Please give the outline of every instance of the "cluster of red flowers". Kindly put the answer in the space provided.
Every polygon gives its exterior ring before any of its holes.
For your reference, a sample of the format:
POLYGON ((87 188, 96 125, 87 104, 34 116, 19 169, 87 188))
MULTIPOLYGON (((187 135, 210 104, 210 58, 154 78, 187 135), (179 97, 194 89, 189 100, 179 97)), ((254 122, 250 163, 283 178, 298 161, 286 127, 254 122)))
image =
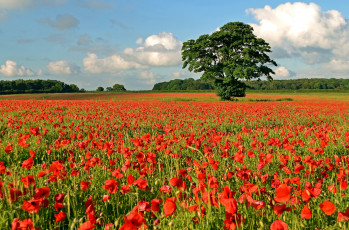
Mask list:
POLYGON ((322 227, 341 228, 349 219, 348 191, 349 163, 349 123, 348 102, 303 102, 231 103, 138 101, 110 102, 70 101, 0 101, 0 110, 3 115, 0 125, 0 188, 1 216, 11 212, 15 216, 8 222, 0 222, 0 229, 71 229, 75 226, 82 230, 98 228, 111 229, 161 229, 171 226, 175 228, 195 228, 254 229, 266 227, 275 230, 306 226, 313 229, 322 227))

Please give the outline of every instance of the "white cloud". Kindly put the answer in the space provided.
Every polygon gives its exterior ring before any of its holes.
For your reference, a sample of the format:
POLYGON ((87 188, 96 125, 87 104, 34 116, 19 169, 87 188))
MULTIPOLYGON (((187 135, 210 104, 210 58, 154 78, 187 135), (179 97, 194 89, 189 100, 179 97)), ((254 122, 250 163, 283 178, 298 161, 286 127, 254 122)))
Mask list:
POLYGON ((283 66, 281 66, 279 67, 274 70, 275 74, 274 76, 277 78, 286 78, 290 77, 290 73, 288 69, 287 69, 283 66))
POLYGON ((21 9, 25 9, 29 7, 35 6, 54 5, 59 5, 63 4, 66 0, 0 0, 0 9, 13 10, 21 9))
POLYGON ((288 58, 297 56, 302 57, 307 64, 311 64, 330 61, 333 56, 345 57, 349 55, 349 23, 338 10, 322 11, 318 4, 312 3, 307 4, 300 2, 294 3, 284 3, 273 9, 269 6, 259 9, 251 9, 247 10, 254 15, 259 24, 252 24, 256 35, 265 39, 272 47, 274 51, 272 54, 279 58, 288 58))
POLYGON ((62 61, 51 62, 46 66, 51 74, 58 75, 64 75, 77 74, 80 72, 80 68, 76 65, 68 62, 69 61, 64 60, 60 60, 62 61))
POLYGON ((149 71, 144 71, 140 73, 140 77, 143 81, 143 83, 148 85, 152 85, 156 83, 156 77, 154 73, 149 71))
POLYGON ((332 59, 329 63, 322 66, 324 70, 330 70, 338 72, 345 72, 349 71, 349 60, 332 59))
POLYGON ((145 39, 145 46, 146 48, 150 48, 158 46, 158 48, 164 48, 167 50, 174 50, 178 49, 181 45, 181 43, 174 37, 172 33, 169 33, 163 32, 156 35, 152 35, 145 39))
POLYGON ((78 26, 79 22, 79 20, 69 14, 66 14, 62 15, 57 15, 54 21, 49 18, 40 19, 39 22, 45 24, 47 24, 52 27, 59 30, 64 30, 74 28, 78 26))
POLYGON ((23 77, 28 76, 34 76, 35 74, 31 69, 27 68, 22 65, 19 66, 15 61, 7 60, 5 64, 0 66, 0 74, 1 74, 6 77, 14 77, 19 76, 23 77))
MULTIPOLYGON (((182 42, 176 39, 172 33, 163 32, 156 35, 152 35, 146 38, 143 45, 140 45, 137 49, 128 48, 124 50, 124 53, 136 60, 140 63, 145 65, 156 66, 175 66, 181 64, 181 52, 182 42)), ((138 39, 136 44, 141 44, 142 40, 138 39)))
POLYGON ((186 75, 188 74, 185 72, 172 72, 172 74, 171 74, 173 78, 181 78, 186 75))
POLYGON ((21 9, 26 8, 36 3, 35 2, 34 0, 0 0, 0 9, 21 9))
POLYGON ((45 72, 41 69, 39 69, 37 73, 38 76, 42 76, 44 73, 45 72))
POLYGON ((88 53, 87 57, 83 59, 83 63, 85 71, 96 74, 105 73, 115 73, 122 70, 135 69, 142 69, 148 68, 145 66, 140 64, 133 61, 128 61, 126 60, 122 57, 116 54, 108 57, 103 58, 99 58, 96 54, 92 53, 88 53))
MULTIPOLYGON (((104 73, 115 73, 122 70, 137 69, 147 69, 153 66, 157 67, 160 66, 176 66, 181 63, 181 50, 182 42, 179 41, 170 33, 163 32, 156 35, 152 35, 146 38, 143 43, 143 38, 139 38, 136 42, 139 46, 135 49, 131 48, 127 48, 121 53, 117 53, 100 59, 95 52, 89 52, 87 57, 83 59, 83 63, 85 71, 95 74, 104 73)), ((144 72, 141 76, 145 77, 144 72)))
POLYGON ((141 45, 143 42, 143 38, 139 37, 141 38, 139 38, 136 40, 136 44, 141 45))

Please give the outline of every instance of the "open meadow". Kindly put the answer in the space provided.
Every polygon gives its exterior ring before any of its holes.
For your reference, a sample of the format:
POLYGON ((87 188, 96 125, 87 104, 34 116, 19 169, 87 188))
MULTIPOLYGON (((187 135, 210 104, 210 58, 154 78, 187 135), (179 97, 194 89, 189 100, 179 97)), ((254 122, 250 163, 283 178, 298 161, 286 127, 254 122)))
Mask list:
POLYGON ((267 94, 251 92, 245 97, 232 102, 221 101, 214 93, 96 93, 62 94, 0 95, 0 229, 164 229, 349 229, 349 93, 273 93, 267 94))

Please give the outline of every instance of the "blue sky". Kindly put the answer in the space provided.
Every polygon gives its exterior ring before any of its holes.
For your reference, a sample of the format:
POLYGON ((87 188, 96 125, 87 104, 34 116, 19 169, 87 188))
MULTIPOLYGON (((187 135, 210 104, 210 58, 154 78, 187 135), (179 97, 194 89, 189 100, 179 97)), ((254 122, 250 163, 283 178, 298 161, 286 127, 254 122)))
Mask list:
POLYGON ((0 0, 0 80, 29 79, 54 79, 76 84, 81 88, 93 90, 100 86, 107 87, 117 83, 124 84, 127 89, 151 89, 154 83, 179 78, 199 78, 201 74, 194 74, 182 69, 180 50, 182 42, 202 35, 211 33, 228 22, 240 21, 252 25, 257 36, 265 39, 272 47, 271 57, 280 65, 275 69, 275 79, 281 79, 321 77, 349 78, 349 4, 339 0, 309 2, 248 0, 244 1, 166 0, 134 0, 128 1, 86 0, 0 0))

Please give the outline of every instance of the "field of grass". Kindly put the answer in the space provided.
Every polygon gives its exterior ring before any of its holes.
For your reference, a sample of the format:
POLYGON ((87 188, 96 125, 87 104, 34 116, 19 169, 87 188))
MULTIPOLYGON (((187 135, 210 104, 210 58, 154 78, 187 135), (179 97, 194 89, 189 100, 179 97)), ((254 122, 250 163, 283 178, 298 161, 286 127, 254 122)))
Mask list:
POLYGON ((157 93, 151 92, 129 93, 100 93, 13 95, 0 96, 0 220, 0 229, 174 229, 349 229, 349 190, 348 186, 349 168, 349 93, 308 93, 304 94, 255 92, 232 102, 223 102, 213 93, 157 93))
MULTIPOLYGON (((81 100, 104 101, 144 100, 182 101, 208 101, 217 102, 221 101, 214 91, 170 91, 166 92, 156 91, 127 91, 125 92, 97 92, 75 93, 36 94, 0 95, 0 100, 81 100)), ((290 90, 260 91, 254 90, 252 91, 247 91, 246 97, 240 98, 236 98, 237 101, 289 101, 293 100, 297 101, 312 100, 322 100, 332 101, 337 100, 342 101, 349 100, 349 91, 329 90, 302 90, 294 91, 290 90)))

